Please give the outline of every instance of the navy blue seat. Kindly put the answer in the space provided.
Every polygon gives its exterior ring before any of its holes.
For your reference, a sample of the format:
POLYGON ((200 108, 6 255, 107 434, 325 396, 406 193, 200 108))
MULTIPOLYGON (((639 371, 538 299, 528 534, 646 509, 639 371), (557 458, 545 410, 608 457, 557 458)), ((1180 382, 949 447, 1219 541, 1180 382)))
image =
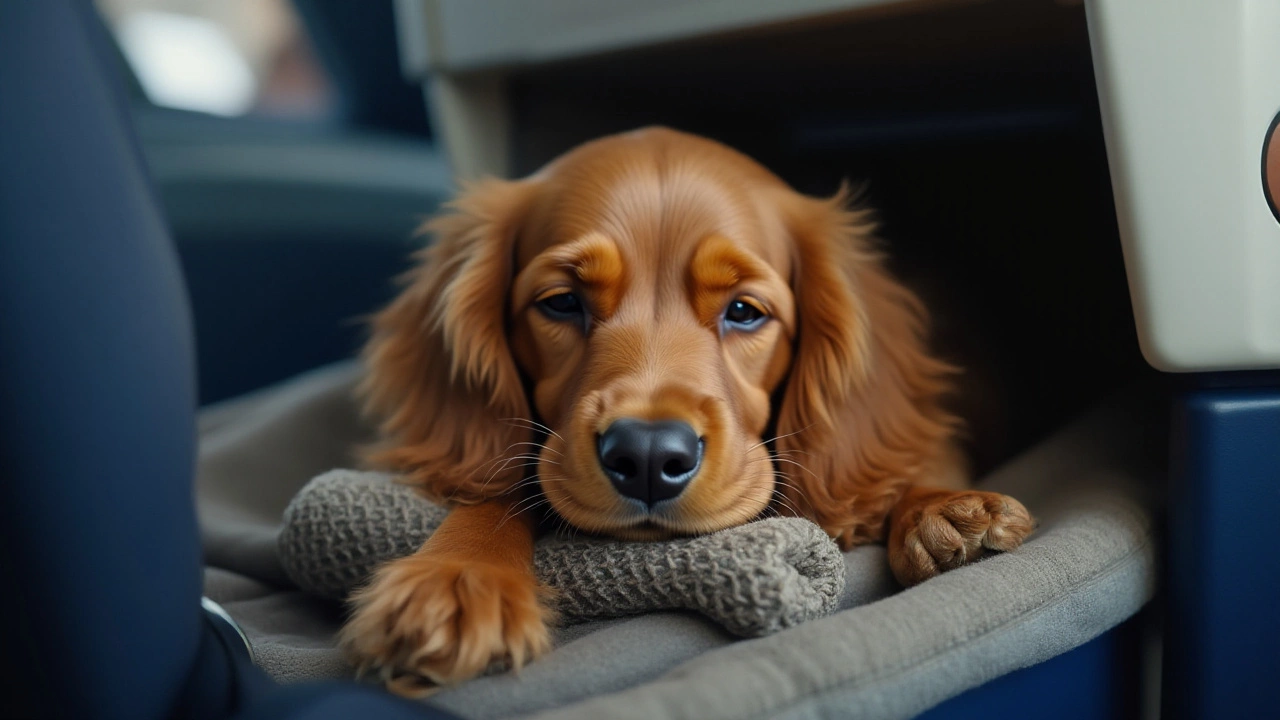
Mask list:
POLYGON ((87 0, 0 2, 0 550, 4 558, 0 613, 0 717, 145 718, 176 717, 404 718, 445 717, 436 711, 351 684, 279 687, 249 663, 247 653, 201 607, 201 553, 193 500, 196 391, 192 329, 182 276, 132 134, 121 91, 109 75, 110 51, 87 0))

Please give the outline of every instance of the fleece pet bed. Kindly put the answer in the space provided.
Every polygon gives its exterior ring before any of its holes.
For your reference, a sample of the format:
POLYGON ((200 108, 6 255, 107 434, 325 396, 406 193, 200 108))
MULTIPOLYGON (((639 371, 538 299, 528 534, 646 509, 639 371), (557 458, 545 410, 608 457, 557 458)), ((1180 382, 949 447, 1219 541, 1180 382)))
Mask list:
MULTIPOLYGON (((772 518, 699 537, 651 543, 624 542, 574 537, 549 537, 536 544, 534 561, 538 578, 556 592, 553 600, 562 622, 567 623, 683 608, 699 612, 741 637, 766 635, 833 612, 845 582, 843 559, 835 542, 812 522, 796 518, 772 518)), ((384 473, 333 470, 310 481, 285 509, 278 546, 283 567, 299 588, 340 601, 369 578, 379 565, 417 551, 449 512, 384 473)))
MULTIPOLYGON (((1089 411, 981 480, 979 487, 1017 495, 1040 520, 1038 532, 1017 551, 992 557, 903 591, 891 580, 882 546, 867 546, 843 554, 846 582, 833 613, 757 639, 739 639, 700 613, 678 610, 583 622, 558 629, 553 651, 516 674, 494 674, 439 693, 427 701, 467 717, 626 718, 909 717, 985 681, 1080 646, 1134 614, 1153 594, 1155 564, 1150 511, 1162 469, 1166 425, 1160 404, 1133 393, 1089 411)), ((370 438, 349 395, 359 370, 347 364, 323 369, 269 390, 206 410, 202 415, 198 494, 207 562, 205 591, 241 624, 253 645, 260 665, 282 682, 352 676, 332 642, 343 615, 339 604, 300 590, 286 572, 277 549, 285 508, 309 480, 334 467, 354 467, 351 447, 370 438)))

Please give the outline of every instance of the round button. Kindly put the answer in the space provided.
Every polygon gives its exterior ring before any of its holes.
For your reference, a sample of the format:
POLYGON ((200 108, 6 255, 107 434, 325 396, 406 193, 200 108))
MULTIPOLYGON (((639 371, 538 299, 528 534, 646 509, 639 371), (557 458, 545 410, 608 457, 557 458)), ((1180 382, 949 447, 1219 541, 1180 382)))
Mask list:
POLYGON ((1280 222, 1280 114, 1278 114, 1269 127, 1264 143, 1262 162, 1262 173, 1263 191, 1272 212, 1276 219, 1280 222))

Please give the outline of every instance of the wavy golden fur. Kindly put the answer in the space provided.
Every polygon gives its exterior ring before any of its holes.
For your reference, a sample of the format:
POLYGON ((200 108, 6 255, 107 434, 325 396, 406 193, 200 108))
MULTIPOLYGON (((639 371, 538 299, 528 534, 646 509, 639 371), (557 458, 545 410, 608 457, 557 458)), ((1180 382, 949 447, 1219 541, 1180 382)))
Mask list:
POLYGON ((967 490, 964 463, 953 442, 958 422, 942 405, 956 370, 929 354, 927 312, 915 295, 891 276, 876 243, 869 211, 851 208, 846 191, 826 200, 802 196, 749 158, 712 141, 664 129, 647 129, 585 144, 523 181, 486 180, 471 186, 426 228, 435 241, 421 253, 398 298, 376 317, 366 353, 368 410, 381 420, 383 442, 372 458, 458 508, 417 555, 387 565, 357 597, 341 640, 357 663, 379 669, 392 688, 409 692, 474 676, 495 659, 519 664, 547 650, 549 616, 531 569, 532 542, 544 510, 581 530, 639 540, 715 531, 772 512, 808 516, 846 547, 887 539, 892 570, 904 585, 918 582, 991 551, 1015 548, 1032 529, 1026 510, 1010 497, 967 490), (675 498, 646 512, 622 496, 603 466, 599 440, 614 421, 684 422, 697 434, 701 456, 693 478, 675 498), (545 311, 548 297, 581 304, 578 315, 545 311), (750 328, 726 321, 730 303, 754 317, 750 328))

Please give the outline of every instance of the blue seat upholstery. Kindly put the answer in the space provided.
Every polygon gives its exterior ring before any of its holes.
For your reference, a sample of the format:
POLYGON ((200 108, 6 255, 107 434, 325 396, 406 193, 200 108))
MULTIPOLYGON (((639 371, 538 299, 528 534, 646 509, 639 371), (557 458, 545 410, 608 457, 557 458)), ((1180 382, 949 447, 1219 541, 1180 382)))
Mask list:
POLYGON ((1280 569, 1273 552, 1276 518, 1280 505, 1280 376, 1275 372, 1199 378, 1207 386, 1183 394, 1175 403, 1172 475, 1169 496, 1163 715, 1172 719, 1275 716, 1275 680, 1280 677, 1280 616, 1275 609, 1280 597, 1280 569))
POLYGON ((196 391, 192 331, 182 276, 134 140, 120 90, 107 74, 110 54, 88 1, 0 2, 0 369, 0 542, 5 580, 0 599, 0 715, 85 718, 352 717, 441 717, 425 708, 351 685, 279 688, 248 662, 201 608, 201 554, 193 501, 196 391))

